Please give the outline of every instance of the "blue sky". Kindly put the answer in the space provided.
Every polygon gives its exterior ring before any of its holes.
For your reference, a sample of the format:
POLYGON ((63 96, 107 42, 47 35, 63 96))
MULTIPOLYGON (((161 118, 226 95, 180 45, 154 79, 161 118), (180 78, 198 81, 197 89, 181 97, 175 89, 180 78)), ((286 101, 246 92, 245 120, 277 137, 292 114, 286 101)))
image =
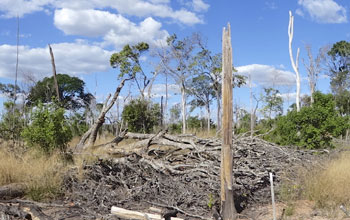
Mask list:
MULTIPOLYGON (((295 55, 297 47, 301 47, 300 57, 306 59, 305 43, 311 45, 315 56, 320 47, 342 40, 349 41, 350 35, 349 20, 350 2, 345 0, 181 0, 15 0, 0 0, 0 83, 13 83, 16 63, 16 15, 20 18, 19 77, 22 85, 28 84, 30 78, 38 80, 51 75, 50 57, 47 44, 51 44, 55 55, 57 71, 80 77, 86 82, 88 91, 95 93, 100 102, 118 86, 117 71, 109 66, 109 58, 112 53, 120 50, 123 45, 146 41, 156 48, 171 34, 176 33, 180 39, 194 32, 200 32, 206 40, 208 46, 214 53, 221 52, 221 42, 222 28, 230 21, 232 32, 233 64, 243 74, 252 74, 254 93, 259 94, 262 88, 273 86, 281 90, 288 104, 292 104, 294 100, 294 73, 291 66, 288 50, 288 32, 289 10, 295 15, 293 48, 295 55)), ((245 108, 249 107, 249 90, 245 88, 235 90, 235 102, 245 108)), ((153 92, 156 98, 164 94, 163 77, 158 77, 153 92)), ((301 90, 302 94, 308 94, 309 89, 307 85, 306 72, 300 59, 300 72, 303 78, 301 90)), ((321 75, 317 88, 329 93, 329 80, 321 75)), ((152 69, 151 59, 145 57, 144 65, 148 71, 152 69)), ((176 95, 172 95, 170 103, 180 102, 176 95)), ((123 91, 124 96, 129 90, 127 86, 123 91)))

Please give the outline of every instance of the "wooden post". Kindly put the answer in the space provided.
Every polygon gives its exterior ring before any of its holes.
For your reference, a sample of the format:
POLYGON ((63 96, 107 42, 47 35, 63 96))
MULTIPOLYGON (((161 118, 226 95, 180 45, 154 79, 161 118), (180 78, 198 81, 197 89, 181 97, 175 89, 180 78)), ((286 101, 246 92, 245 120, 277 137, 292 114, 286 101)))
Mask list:
POLYGON ((54 83, 56 91, 57 99, 59 102, 60 100, 60 96, 59 91, 58 84, 56 76, 56 70, 54 57, 52 49, 50 45, 51 44, 48 44, 50 53, 52 66, 53 71, 54 83))
POLYGON ((233 168, 232 139, 232 122, 233 112, 232 103, 233 105, 232 96, 232 78, 233 74, 232 67, 232 56, 231 35, 230 24, 228 24, 228 27, 223 29, 222 50, 222 72, 223 75, 222 80, 222 101, 223 105, 222 126, 222 138, 221 161, 221 213, 224 220, 231 220, 236 219, 236 210, 234 205, 233 184, 233 174, 232 176, 233 168))
POLYGON ((271 173, 269 173, 270 178, 271 192, 272 205, 273 211, 273 220, 276 220, 276 211, 275 204, 274 193, 273 178, 273 174, 271 173))

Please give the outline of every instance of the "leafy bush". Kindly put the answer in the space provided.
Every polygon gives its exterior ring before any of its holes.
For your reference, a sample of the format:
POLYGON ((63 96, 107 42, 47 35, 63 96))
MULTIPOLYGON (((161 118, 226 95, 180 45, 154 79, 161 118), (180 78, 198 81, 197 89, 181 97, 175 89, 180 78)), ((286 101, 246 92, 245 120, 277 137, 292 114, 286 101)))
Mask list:
POLYGON ((25 120, 21 111, 17 108, 13 108, 14 103, 12 102, 6 102, 5 101, 4 106, 6 112, 3 115, 0 122, 0 138, 5 139, 3 140, 8 140, 12 139, 17 140, 20 138, 20 134, 23 130, 25 125, 25 120))
POLYGON ((51 153, 55 149, 60 149, 61 151, 65 151, 68 143, 72 138, 72 133, 64 114, 65 112, 63 108, 59 108, 54 104, 44 105, 40 103, 39 104, 34 111, 31 116, 31 121, 29 125, 22 131, 22 136, 25 140, 30 146, 38 146, 42 150, 47 153, 51 153))
POLYGON ((279 117, 277 120, 277 125, 276 129, 268 139, 269 139, 283 145, 296 145, 311 149, 327 147, 332 146, 331 142, 333 137, 337 137, 343 133, 348 126, 345 119, 339 115, 335 108, 335 104, 332 94, 323 94, 317 91, 314 95, 315 103, 311 106, 303 107, 299 112, 291 111, 285 116, 279 117))
POLYGON ((125 106, 122 115, 123 119, 127 122, 128 128, 129 131, 134 132, 148 133, 152 132, 153 128, 158 125, 159 125, 161 113, 160 110, 160 106, 157 104, 153 104, 150 102, 146 100, 142 99, 135 99, 125 106))

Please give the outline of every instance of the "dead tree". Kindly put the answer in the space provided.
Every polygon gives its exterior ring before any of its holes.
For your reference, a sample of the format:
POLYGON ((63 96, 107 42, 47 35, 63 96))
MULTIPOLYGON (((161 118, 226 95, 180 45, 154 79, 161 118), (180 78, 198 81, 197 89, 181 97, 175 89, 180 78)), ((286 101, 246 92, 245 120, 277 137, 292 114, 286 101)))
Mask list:
POLYGON ((309 60, 308 64, 302 59, 304 65, 307 71, 308 75, 308 79, 310 90, 311 106, 314 102, 314 100, 313 93, 315 92, 318 78, 319 75, 322 70, 321 62, 324 60, 328 49, 328 47, 323 47, 319 49, 319 52, 316 58, 314 60, 312 53, 311 46, 309 45, 305 45, 306 51, 307 49, 308 59, 309 60))
POLYGON ((224 220, 231 220, 236 219, 236 214, 237 212, 234 205, 233 184, 233 177, 232 173, 233 165, 232 140, 232 116, 233 118, 232 99, 233 95, 232 94, 232 56, 231 35, 230 24, 228 24, 228 27, 223 29, 222 51, 223 55, 222 60, 223 60, 222 71, 223 73, 222 86, 223 84, 222 93, 223 113, 222 118, 222 138, 221 161, 221 212, 224 220))
POLYGON ((49 43, 48 47, 49 45, 49 49, 51 58, 52 67, 53 71, 53 76, 55 88, 56 90, 57 100, 60 100, 60 97, 58 84, 56 76, 56 69, 54 57, 52 49, 49 43))
POLYGON ((297 52, 297 53, 295 61, 294 60, 292 48, 292 43, 294 31, 294 16, 293 16, 291 11, 289 11, 289 24, 288 28, 289 44, 289 53, 292 66, 296 76, 296 102, 297 112, 301 111, 300 110, 300 83, 299 64, 299 56, 300 50, 298 47, 297 52))
POLYGON ((130 80, 133 78, 129 78, 127 79, 123 79, 120 83, 115 92, 111 101, 109 103, 109 100, 111 96, 111 94, 109 95, 105 101, 101 111, 97 119, 89 130, 84 134, 79 142, 76 147, 76 150, 81 150, 89 146, 91 146, 95 143, 98 131, 105 121, 105 117, 108 112, 112 107, 116 101, 120 93, 120 92, 124 85, 126 81, 130 80), (87 139, 89 139, 87 144, 85 144, 87 139))

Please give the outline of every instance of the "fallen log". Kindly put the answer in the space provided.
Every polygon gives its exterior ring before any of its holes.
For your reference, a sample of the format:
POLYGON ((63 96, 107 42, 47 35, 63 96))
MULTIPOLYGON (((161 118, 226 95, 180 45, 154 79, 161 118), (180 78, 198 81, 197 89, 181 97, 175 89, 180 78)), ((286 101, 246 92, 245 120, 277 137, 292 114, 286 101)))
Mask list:
POLYGON ((21 197, 24 195, 26 188, 23 184, 16 183, 12 183, 12 184, 1 186, 0 187, 0 199, 11 199, 21 197))
MULTIPOLYGON (((160 215, 158 214, 144 213, 136 211, 133 211, 121 208, 120 207, 112 206, 111 210, 111 214, 115 215, 118 217, 126 219, 130 219, 147 220, 164 220, 164 218, 160 215)), ((183 219, 175 217, 172 217, 169 219, 174 220, 183 220, 183 219)))

